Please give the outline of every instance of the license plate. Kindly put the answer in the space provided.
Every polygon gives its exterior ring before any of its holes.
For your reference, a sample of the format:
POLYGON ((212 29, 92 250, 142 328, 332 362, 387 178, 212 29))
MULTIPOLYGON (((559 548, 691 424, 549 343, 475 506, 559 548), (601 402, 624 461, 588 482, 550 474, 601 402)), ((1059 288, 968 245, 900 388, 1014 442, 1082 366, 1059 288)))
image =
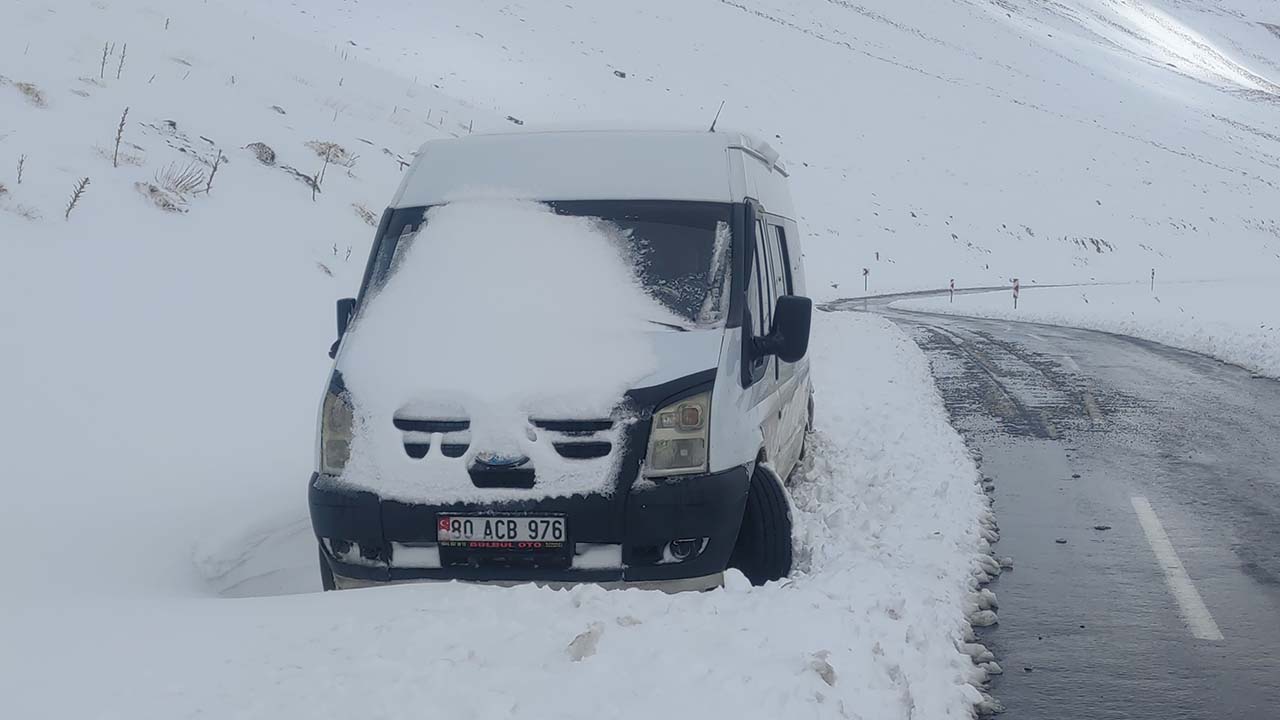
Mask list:
POLYGON ((488 516, 438 515, 437 538, 440 545, 447 547, 489 550, 540 551, 563 549, 567 540, 566 525, 564 517, 544 516, 488 516))

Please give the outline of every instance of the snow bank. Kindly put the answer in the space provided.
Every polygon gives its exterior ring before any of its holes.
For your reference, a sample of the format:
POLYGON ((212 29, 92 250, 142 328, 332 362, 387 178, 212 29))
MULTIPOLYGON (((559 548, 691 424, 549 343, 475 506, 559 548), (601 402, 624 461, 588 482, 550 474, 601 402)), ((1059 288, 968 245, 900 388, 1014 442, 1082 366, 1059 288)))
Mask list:
MULTIPOLYGON (((9 651, 0 658, 0 694, 14 715, 26 718, 127 717, 139 720, 194 716, 261 718, 397 717, 424 710, 454 718, 529 717, 645 719, 663 717, 969 719, 981 673, 959 648, 981 546, 976 521, 986 506, 964 445, 947 423, 924 357, 904 334, 879 317, 821 313, 815 318, 813 360, 818 392, 813 469, 793 486, 800 553, 795 577, 759 589, 731 580, 727 590, 673 596, 647 591, 605 591, 589 585, 568 591, 434 584, 224 601, 139 588, 134 594, 113 596, 88 585, 73 592, 50 592, 47 577, 28 575, 33 596, 8 603, 0 625, 9 651), (70 677, 79 691, 63 692, 70 677)), ((253 566, 270 578, 268 561, 285 549, 314 563, 314 547, 253 535, 253 543, 227 546, 205 558, 208 569, 253 566)), ((182 557, 183 538, 173 536, 141 553, 121 553, 115 561, 141 568, 166 568, 158 559, 182 557)), ((107 497, 96 506, 65 514, 71 523, 88 513, 124 512, 107 497)), ((113 546, 122 531, 97 534, 92 542, 113 546)), ((177 499, 169 498, 169 513, 190 515, 177 499)), ((250 506, 264 496, 223 497, 250 506)), ((37 544, 63 527, 29 536, 37 544)))
POLYGON ((401 240, 389 279, 373 295, 344 342, 338 365, 354 400, 359 423, 345 480, 392 497, 420 501, 527 496, 534 491, 476 490, 466 469, 477 452, 527 456, 540 471, 539 495, 564 495, 612 488, 615 470, 606 463, 563 460, 550 444, 527 435, 528 418, 610 419, 633 383, 651 373, 657 361, 649 337, 661 323, 682 323, 640 285, 627 241, 613 225, 594 219, 558 215, 545 205, 522 201, 476 200, 432 208, 418 234, 401 240), (408 457, 392 418, 407 405, 418 418, 470 418, 470 447, 461 459, 432 453, 419 461, 408 457))
POLYGON ((966 718, 974 698, 972 663, 956 649, 979 547, 974 524, 984 506, 959 438, 947 427, 922 355, 901 333, 876 317, 821 315, 815 319, 813 361, 819 394, 814 472, 795 486, 800 572, 784 584, 672 597, 648 592, 423 585, 321 594, 304 491, 313 463, 315 401, 329 367, 333 300, 353 292, 372 230, 354 204, 375 210, 400 180, 399 156, 424 139, 467 131, 458 121, 474 112, 478 131, 507 121, 345 57, 345 47, 317 49, 210 4, 174 1, 158 11, 146 0, 20 0, 0 5, 0 64, 6 76, 42 87, 48 104, 39 108, 0 82, 0 178, 9 190, 0 203, 0 375, 10 380, 0 421, 6 467, 0 525, 9 536, 0 627, 0 714, 24 719, 341 718, 437 714, 455 718, 768 717, 966 718), (189 197, 185 213, 160 211, 134 189, 172 163, 208 158, 217 149, 227 155, 210 192, 189 197), (322 163, 305 144, 317 138, 364 150, 353 168, 333 167, 318 194, 280 165, 316 172, 322 163), (125 105, 128 161, 116 168, 104 156, 125 105), (105 39, 116 40, 113 64, 128 50, 121 80, 99 65, 105 39), (93 182, 69 220, 61 214, 71 187, 83 175, 93 182), (277 166, 262 165, 244 146, 260 141, 274 147, 277 166), (11 171, 21 153, 28 155, 21 185, 11 171))
POLYGON ((1244 280, 1227 282, 1158 282, 1153 293, 1147 285, 1095 286, 1080 288, 1025 288, 1015 311, 1009 292, 959 295, 950 304, 945 297, 900 301, 892 305, 905 309, 1073 326, 1133 336, 1209 355, 1272 377, 1280 377, 1280 318, 1275 309, 1280 306, 1280 281, 1244 280))

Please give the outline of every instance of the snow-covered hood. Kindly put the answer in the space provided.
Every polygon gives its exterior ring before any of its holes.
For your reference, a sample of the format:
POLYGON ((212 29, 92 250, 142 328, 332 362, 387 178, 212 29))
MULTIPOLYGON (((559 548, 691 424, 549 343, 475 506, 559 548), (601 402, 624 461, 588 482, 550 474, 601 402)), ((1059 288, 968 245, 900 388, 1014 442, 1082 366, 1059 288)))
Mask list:
POLYGON ((649 339, 657 364, 656 368, 643 378, 635 383, 632 389, 650 387, 673 381, 700 372, 718 367, 724 334, 723 328, 684 332, 670 331, 649 334, 649 339))
MULTIPOLYGON (((664 330, 645 333, 643 340, 648 346, 654 362, 653 369, 624 388, 613 398, 607 400, 612 409, 622 408, 627 391, 648 388, 679 380, 718 367, 724 334, 724 328, 687 330, 687 332, 664 330)), ((480 398, 484 393, 460 385, 435 397, 406 397, 398 412, 401 416, 423 418, 470 418, 469 398, 480 398)), ((584 403, 571 390, 561 389, 558 393, 542 395, 521 408, 527 417, 576 419, 608 416, 595 397, 584 403)), ((341 376, 343 369, 341 355, 336 369, 341 376)))

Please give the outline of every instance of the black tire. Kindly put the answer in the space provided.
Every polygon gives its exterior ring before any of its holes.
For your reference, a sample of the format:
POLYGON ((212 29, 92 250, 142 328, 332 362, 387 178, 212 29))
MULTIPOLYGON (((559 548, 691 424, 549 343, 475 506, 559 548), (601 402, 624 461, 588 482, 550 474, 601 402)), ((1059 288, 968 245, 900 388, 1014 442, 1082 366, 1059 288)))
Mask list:
POLYGON ((319 556, 319 564, 323 590, 328 591, 336 590, 336 584, 333 572, 325 553, 323 547, 318 544, 319 556))
POLYGON ((790 574, 792 567, 792 524, 785 490, 773 474, 757 465, 752 477, 742 524, 729 566, 739 569, 755 586, 783 578, 790 574))

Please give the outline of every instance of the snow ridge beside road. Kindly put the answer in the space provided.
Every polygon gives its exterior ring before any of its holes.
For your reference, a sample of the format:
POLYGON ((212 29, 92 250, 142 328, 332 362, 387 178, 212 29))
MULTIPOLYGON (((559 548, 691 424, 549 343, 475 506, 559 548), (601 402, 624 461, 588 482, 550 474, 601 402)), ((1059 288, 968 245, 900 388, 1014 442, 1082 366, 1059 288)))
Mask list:
POLYGON ((1280 322, 1274 309, 1280 306, 1280 282, 1272 280, 1221 281, 1157 283, 1153 291, 1149 285, 1139 284, 1061 288, 1025 288, 1015 311, 1009 291, 958 295, 952 304, 945 296, 892 302, 895 308, 1093 329, 1144 339, 1208 355, 1272 378, 1280 378, 1280 322))

